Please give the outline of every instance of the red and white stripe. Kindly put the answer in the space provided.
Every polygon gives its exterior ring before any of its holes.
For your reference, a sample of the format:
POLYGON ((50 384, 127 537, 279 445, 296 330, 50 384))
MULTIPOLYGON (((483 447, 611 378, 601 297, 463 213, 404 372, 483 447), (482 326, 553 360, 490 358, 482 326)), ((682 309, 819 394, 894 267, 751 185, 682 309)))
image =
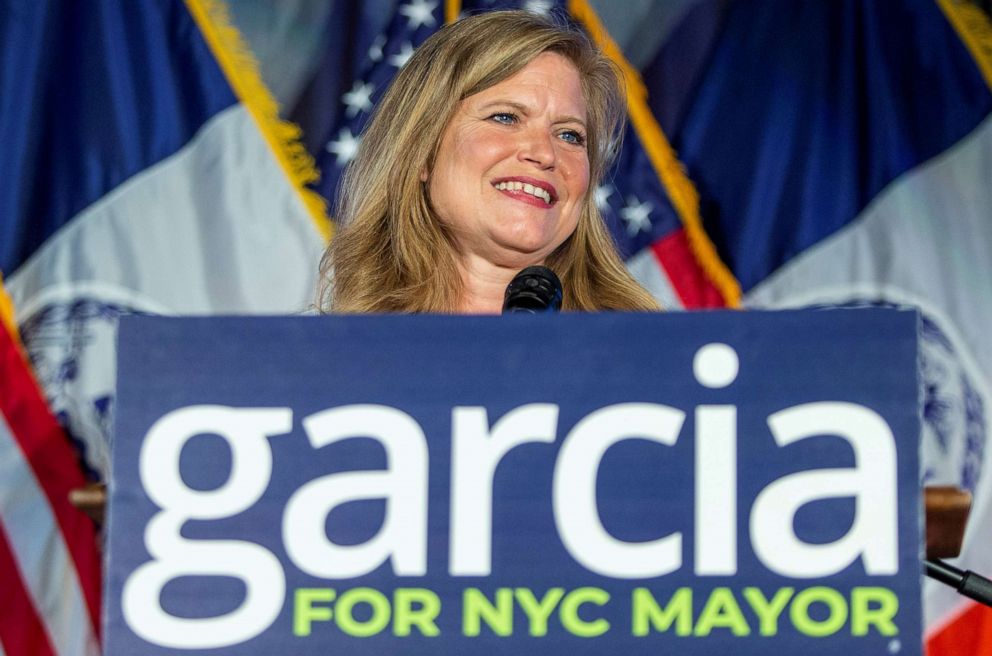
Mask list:
POLYGON ((0 656, 99 655, 100 561, 94 528, 90 520, 68 503, 68 491, 86 483, 66 436, 50 412, 20 350, 6 329, 0 329, 0 482, 0 630, 0 656))
POLYGON ((633 277, 654 296, 663 307, 668 310, 719 308, 728 306, 728 301, 706 273, 692 250, 685 229, 678 229, 663 237, 627 260, 626 264, 633 277))

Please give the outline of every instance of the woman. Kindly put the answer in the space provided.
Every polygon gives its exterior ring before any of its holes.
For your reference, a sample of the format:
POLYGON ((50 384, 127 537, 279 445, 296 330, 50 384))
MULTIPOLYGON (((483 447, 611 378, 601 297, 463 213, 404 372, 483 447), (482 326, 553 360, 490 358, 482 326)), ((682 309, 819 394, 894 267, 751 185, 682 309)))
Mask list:
POLYGON ((436 32, 414 54, 386 92, 364 134, 359 151, 343 179, 337 215, 343 226, 326 252, 321 265, 321 306, 333 312, 422 312, 499 313, 506 285, 520 269, 542 263, 556 272, 563 282, 565 310, 657 310, 656 302, 627 274, 590 193, 606 170, 621 133, 625 108, 618 69, 581 33, 526 12, 491 12, 459 21, 436 32))

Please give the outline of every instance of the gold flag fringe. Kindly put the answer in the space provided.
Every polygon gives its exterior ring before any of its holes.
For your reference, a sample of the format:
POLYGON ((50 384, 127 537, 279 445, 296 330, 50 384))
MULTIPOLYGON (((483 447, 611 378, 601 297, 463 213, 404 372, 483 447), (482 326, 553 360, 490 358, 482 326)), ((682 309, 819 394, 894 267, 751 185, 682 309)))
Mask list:
POLYGON ((449 24, 457 20, 461 10, 461 0, 445 0, 445 23, 449 24))
POLYGON ((2 272, 0 272, 0 323, 1 329, 6 329, 15 341, 19 341, 19 333, 16 325, 14 307, 11 299, 4 288, 3 281, 2 272))
POLYGON ((937 0, 937 3, 962 40, 974 59, 988 86, 992 89, 992 22, 989 17, 982 9, 964 0, 937 0))
POLYGON ((333 226, 327 214, 326 200, 305 185, 319 180, 320 176, 313 159, 300 141, 301 129, 296 125, 279 118, 277 103, 261 79, 258 64, 239 31, 231 22, 228 8, 224 0, 185 0, 187 6, 236 95, 245 106, 255 121, 281 167, 298 193, 319 234, 327 241, 333 236, 333 226))
POLYGON ((741 292, 739 283, 720 258, 715 247, 704 230, 699 210, 699 195, 647 104, 647 90, 639 75, 607 32, 587 0, 568 0, 569 13, 582 24, 602 50, 622 69, 627 87, 628 109, 631 121, 684 227, 690 249, 706 275, 716 288, 729 308, 738 308, 741 304, 741 292))

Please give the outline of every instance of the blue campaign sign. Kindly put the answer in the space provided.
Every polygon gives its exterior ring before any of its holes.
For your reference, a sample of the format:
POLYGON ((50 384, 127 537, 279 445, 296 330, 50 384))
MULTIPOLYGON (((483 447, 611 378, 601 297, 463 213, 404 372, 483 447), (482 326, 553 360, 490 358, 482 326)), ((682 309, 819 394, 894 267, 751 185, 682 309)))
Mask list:
POLYGON ((118 400, 110 505, 106 643, 107 655, 195 653, 224 654, 659 654, 921 654, 919 439, 916 313, 877 309, 770 313, 610 314, 486 317, 407 316, 183 319, 132 317, 121 320, 118 400))

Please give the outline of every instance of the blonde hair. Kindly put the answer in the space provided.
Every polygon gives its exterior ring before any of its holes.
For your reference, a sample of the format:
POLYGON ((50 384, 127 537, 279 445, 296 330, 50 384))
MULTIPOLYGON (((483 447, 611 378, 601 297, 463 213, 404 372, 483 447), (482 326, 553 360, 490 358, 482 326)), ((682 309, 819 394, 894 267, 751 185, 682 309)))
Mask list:
POLYGON ((615 154, 627 111, 619 70, 580 31, 525 11, 499 11, 472 16, 442 28, 419 47, 384 95, 362 137, 360 148, 342 179, 336 216, 343 225, 323 256, 318 304, 326 312, 453 312, 463 285, 456 264, 452 239, 433 211, 420 172, 431 171, 442 136, 460 101, 490 87, 515 74, 544 52, 556 52, 571 61, 578 70, 587 106, 587 146, 591 177, 576 231, 546 259, 564 283, 564 310, 657 310, 657 303, 627 272, 597 208, 592 193, 615 154))

